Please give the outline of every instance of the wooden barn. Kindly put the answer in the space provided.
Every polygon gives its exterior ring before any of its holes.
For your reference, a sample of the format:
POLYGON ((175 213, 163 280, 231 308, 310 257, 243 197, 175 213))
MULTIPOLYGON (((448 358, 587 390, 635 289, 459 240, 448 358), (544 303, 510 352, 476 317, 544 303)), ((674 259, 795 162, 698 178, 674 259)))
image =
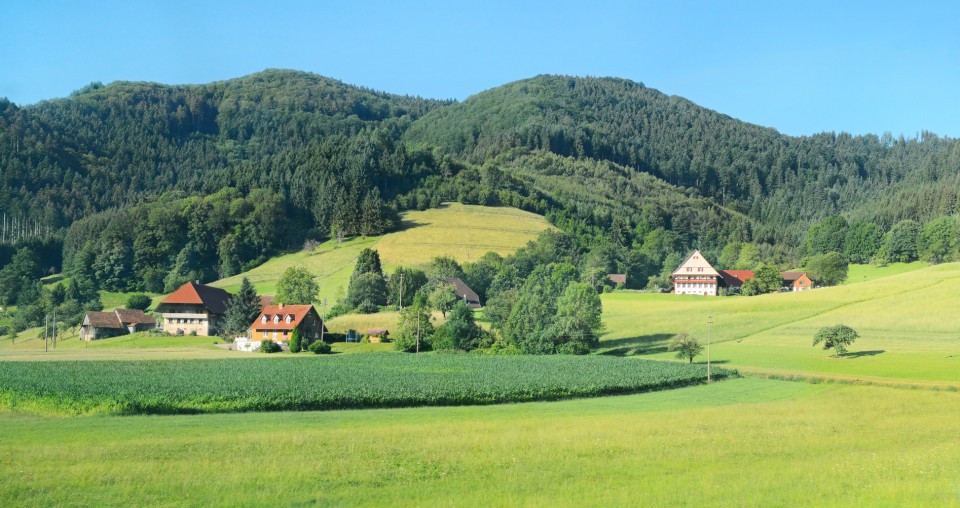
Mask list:
POLYGON ((86 312, 81 323, 79 334, 81 340, 88 341, 124 335, 154 328, 157 324, 154 318, 139 310, 123 309, 118 308, 111 312, 86 312))
POLYGON ((443 280, 448 284, 454 287, 459 298, 460 298, 472 309, 476 309, 481 307, 481 303, 478 295, 459 278, 447 278, 443 280))

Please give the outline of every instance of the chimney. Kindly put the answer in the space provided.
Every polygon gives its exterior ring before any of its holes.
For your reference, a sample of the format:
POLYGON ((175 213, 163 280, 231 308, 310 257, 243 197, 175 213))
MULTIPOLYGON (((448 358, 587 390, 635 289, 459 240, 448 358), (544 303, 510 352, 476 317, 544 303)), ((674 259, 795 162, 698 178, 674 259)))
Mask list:
POLYGON ((281 311, 284 307, 284 304, 282 303, 279 304, 279 308, 281 311))

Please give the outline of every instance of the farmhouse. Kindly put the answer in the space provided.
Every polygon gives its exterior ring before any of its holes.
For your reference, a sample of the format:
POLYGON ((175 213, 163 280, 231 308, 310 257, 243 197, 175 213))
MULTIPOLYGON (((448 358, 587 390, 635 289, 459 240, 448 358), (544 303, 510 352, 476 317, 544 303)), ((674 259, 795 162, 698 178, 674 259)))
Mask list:
POLYGON ((746 281, 754 277, 753 271, 749 270, 720 270, 719 273, 720 273, 723 286, 729 289, 735 290, 739 290, 746 281))
POLYGON ((250 327, 250 341, 257 341, 270 340, 276 342, 287 342, 294 329, 298 329, 302 339, 314 340, 319 339, 321 329, 327 330, 321 318, 313 305, 289 305, 280 304, 264 306, 260 314, 250 327))
POLYGON ((811 279, 803 272, 781 272, 781 277, 783 280, 783 289, 791 291, 799 291, 808 290, 813 287, 811 279))
POLYGON ((481 303, 478 295, 460 279, 455 277, 453 278, 448 278, 444 279, 444 282, 454 287, 459 298, 463 299, 469 308, 474 309, 481 307, 481 303))
POLYGON ((192 281, 185 284, 172 293, 159 303, 156 310, 162 316, 160 328, 169 333, 177 335, 192 334, 207 336, 219 335, 220 327, 230 294, 222 289, 204 285, 192 281))
POLYGON ((122 309, 117 309, 112 312, 86 312, 82 321, 79 334, 81 340, 88 341, 124 335, 154 328, 156 324, 155 320, 140 310, 122 309))
POLYGON ((685 294, 711 296, 716 296, 721 280, 721 276, 703 256, 699 250, 695 250, 671 275, 675 294, 685 294))

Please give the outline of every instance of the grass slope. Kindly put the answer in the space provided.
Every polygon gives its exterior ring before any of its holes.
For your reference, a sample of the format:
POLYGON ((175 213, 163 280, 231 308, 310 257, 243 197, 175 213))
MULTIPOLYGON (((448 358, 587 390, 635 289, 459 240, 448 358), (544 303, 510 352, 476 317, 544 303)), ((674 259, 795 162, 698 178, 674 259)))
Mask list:
POLYGON ((672 334, 689 332, 705 342, 707 335, 707 317, 714 316, 712 359, 720 364, 781 370, 871 376, 887 378, 953 382, 960 381, 960 323, 954 312, 960 302, 960 263, 934 266, 859 283, 798 293, 783 293, 752 297, 709 298, 666 294, 612 294, 603 296, 604 318, 608 330, 602 341, 602 353, 672 358, 665 345, 672 334), (860 332, 861 336, 846 357, 835 358, 828 352, 812 347, 812 337, 820 327, 838 323, 848 324, 860 332))
POLYGON ((468 506, 620 506, 641 504, 651 506, 941 506, 958 504, 960 454, 955 423, 960 416, 960 393, 738 379, 704 386, 629 396, 493 406, 320 412, 72 418, 66 419, 0 414, 0 503, 7 506, 64 505, 288 505, 421 506, 454 504, 468 506))
MULTIPOLYGON (((0 367, 0 410, 48 414, 159 414, 328 409, 487 404, 641 392, 696 384, 707 380, 705 366, 593 356, 515 356, 371 354, 336 357, 301 354, 286 360, 273 359, 112 362, 9 362, 0 367)), ((733 372, 715 369, 714 380, 733 376, 733 372)))
POLYGON ((371 247, 378 250, 385 270, 389 272, 397 266, 421 266, 442 255, 450 256, 462 263, 476 260, 484 254, 493 251, 505 256, 520 248, 550 226, 543 217, 513 208, 470 205, 448 203, 437 209, 405 212, 402 216, 402 230, 379 237, 353 239, 338 246, 335 240, 321 244, 313 253, 299 252, 274 258, 248 272, 212 283, 233 292, 239 288, 242 277, 249 277, 261 294, 274 294, 278 280, 283 271, 292 266, 304 267, 316 275, 320 288, 320 299, 326 298, 331 305, 347 288, 356 259, 362 249, 371 247))

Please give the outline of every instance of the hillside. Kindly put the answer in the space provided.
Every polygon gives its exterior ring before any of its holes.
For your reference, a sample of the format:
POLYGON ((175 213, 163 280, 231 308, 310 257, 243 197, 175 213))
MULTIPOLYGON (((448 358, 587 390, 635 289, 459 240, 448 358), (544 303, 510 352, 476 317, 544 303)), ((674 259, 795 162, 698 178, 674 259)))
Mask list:
POLYGON ((424 266, 437 256, 450 256, 462 263, 475 261, 488 252, 508 255, 537 237, 540 232, 550 227, 543 217, 516 209, 501 207, 488 207, 447 203, 442 208, 407 212, 402 215, 402 230, 378 237, 362 238, 347 241, 340 245, 334 240, 319 244, 314 252, 301 251, 273 258, 252 270, 214 282, 212 285, 234 291, 239 288, 242 277, 248 277, 262 294, 273 294, 276 284, 284 270, 292 266, 304 267, 316 275, 320 290, 319 299, 326 298, 331 305, 345 292, 359 252, 365 248, 373 248, 378 251, 386 273, 398 266, 424 266))
POLYGON ((609 354, 650 356, 663 359, 672 358, 666 347, 667 340, 676 333, 689 333, 706 343, 708 316, 713 316, 712 339, 712 360, 721 365, 785 375, 817 375, 956 383, 960 359, 960 333, 950 311, 960 303, 960 263, 933 266, 853 284, 796 293, 781 293, 752 297, 705 298, 662 294, 612 294, 604 296, 604 319, 608 331, 601 343, 602 352, 609 354), (812 339, 819 327, 845 324, 857 330, 861 335, 847 355, 841 358, 830 357, 831 353, 812 346, 812 339))
POLYGON ((752 125, 628 80, 612 78, 580 78, 565 76, 539 76, 484 91, 460 103, 434 110, 415 122, 403 137, 411 142, 440 146, 472 162, 482 162, 516 146, 547 151, 560 155, 606 160, 659 177, 672 185, 691 188, 758 221, 760 238, 796 244, 803 230, 796 225, 833 213, 854 213, 887 226, 899 218, 925 218, 955 211, 950 199, 947 211, 940 210, 942 198, 954 191, 933 186, 932 182, 943 179, 952 188, 960 165, 960 143, 925 133, 922 141, 899 138, 828 133, 805 137, 783 136, 775 130, 752 125), (890 203, 907 201, 921 192, 926 198, 899 212, 871 201, 879 196, 890 203))

